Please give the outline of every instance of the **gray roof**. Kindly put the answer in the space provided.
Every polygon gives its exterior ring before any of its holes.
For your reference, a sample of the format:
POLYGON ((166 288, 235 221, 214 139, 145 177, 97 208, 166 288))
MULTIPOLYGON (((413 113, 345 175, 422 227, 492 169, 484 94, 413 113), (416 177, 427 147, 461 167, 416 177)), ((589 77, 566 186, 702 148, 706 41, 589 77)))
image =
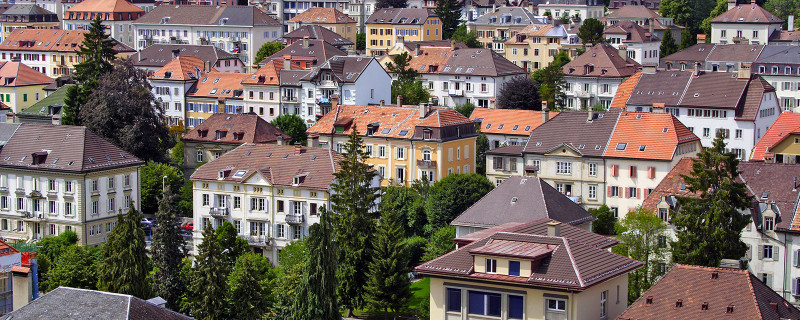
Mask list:
POLYGON ((627 102, 627 105, 644 106, 650 106, 654 103, 663 103, 668 106, 678 105, 685 89, 692 75, 692 71, 661 71, 654 73, 642 73, 638 83, 633 89, 627 102))
POLYGON ((58 18, 56 14, 41 7, 37 5, 31 4, 15 4, 9 8, 2 13, 2 15, 14 15, 18 16, 37 15, 52 15, 53 21, 58 21, 58 18))
POLYGON ((258 8, 250 6, 219 6, 197 5, 160 5, 136 20, 133 24, 152 24, 175 25, 207 25, 230 26, 279 26, 280 22, 272 18, 265 12, 258 8))
POLYGON ((474 76, 495 76, 518 75, 526 75, 527 71, 516 65, 502 56, 490 49, 480 48, 465 48, 455 50, 445 64, 439 73, 442 74, 459 75, 474 76))
POLYGON ((173 50, 180 50, 179 56, 191 56, 196 57, 206 62, 210 62, 213 66, 220 60, 238 59, 237 56, 227 52, 212 45, 165 44, 154 44, 130 56, 130 58, 134 65, 138 67, 162 67, 173 60, 173 50))
POLYGON ((383 23, 399 25, 420 25, 424 24, 428 17, 436 16, 431 9, 417 8, 384 8, 375 10, 373 14, 366 20, 366 24, 375 23, 383 23))
POLYGON ((152 319, 167 320, 180 320, 192 318, 155 305, 133 296, 99 291, 64 287, 60 287, 47 293, 19 309, 0 317, 3 320, 80 319, 129 320, 148 320, 152 319))
POLYGON ((546 182, 536 177, 511 176, 452 221, 451 225, 489 228, 511 222, 525 223, 545 218, 549 218, 575 226, 597 219, 580 206, 556 190, 546 182))
POLYGON ((667 62, 679 63, 684 61, 686 64, 686 68, 693 68, 695 62, 705 62, 707 58, 715 46, 715 44, 707 43, 699 43, 662 58, 661 61, 662 67, 667 62))
POLYGON ((311 72, 307 70, 280 70, 280 86, 300 86, 300 80, 307 74, 311 72))
POLYGON ((535 18, 535 14, 523 8, 515 7, 501 7, 493 12, 482 15, 474 21, 466 23, 469 25, 480 25, 503 26, 527 26, 531 24, 544 24, 539 19, 535 18))
POLYGON ((565 5, 586 6, 604 6, 604 2, 601 0, 543 0, 539 2, 539 6, 554 5, 565 5))
POLYGON ((305 25, 288 33, 283 36, 284 39, 302 39, 307 36, 311 39, 316 39, 323 40, 334 46, 340 47, 341 46, 346 46, 353 45, 354 43, 341 35, 321 26, 315 25, 305 25))
POLYGON ((21 124, 9 123, 0 123, 0 150, 2 150, 2 148, 14 134, 20 125, 21 124))
POLYGON ((302 80, 309 81, 316 78, 322 70, 328 70, 332 72, 336 82, 345 83, 355 83, 356 81, 368 66, 375 58, 370 57, 348 56, 334 56, 318 67, 316 67, 309 73, 304 76, 302 80))
POLYGON ((259 62, 259 65, 263 65, 267 62, 276 59, 283 59, 283 55, 290 55, 294 57, 305 57, 313 59, 313 65, 315 66, 324 62, 334 56, 344 56, 348 55, 345 51, 341 50, 329 43, 318 39, 308 39, 308 47, 304 46, 304 40, 297 41, 272 55, 259 62))
MULTIPOLYGON (((764 48, 758 58, 753 62, 759 64, 785 64, 796 65, 800 64, 800 46, 774 45, 766 45, 764 48)), ((783 73, 783 70, 779 71, 783 73)))
POLYGON ((560 147, 567 148, 588 157, 602 157, 618 120, 620 113, 616 109, 603 112, 593 111, 574 111, 568 110, 560 112, 548 121, 531 131, 528 142, 525 147, 524 153, 545 154, 555 150, 560 147))

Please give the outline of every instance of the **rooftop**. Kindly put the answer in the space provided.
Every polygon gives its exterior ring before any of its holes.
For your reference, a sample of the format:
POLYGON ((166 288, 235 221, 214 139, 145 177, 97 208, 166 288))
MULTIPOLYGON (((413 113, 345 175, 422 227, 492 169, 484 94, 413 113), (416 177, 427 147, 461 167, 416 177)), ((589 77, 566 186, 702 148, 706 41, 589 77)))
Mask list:
POLYGON ((259 8, 251 6, 220 6, 198 5, 159 5, 135 21, 135 24, 185 25, 213 25, 221 27, 230 26, 281 26, 279 22, 268 15, 268 13, 259 8))
POLYGON ((20 62, 0 62, 0 86, 7 87, 19 87, 35 85, 46 85, 56 82, 51 78, 35 70, 20 62))
MULTIPOLYGON (((83 30, 36 29, 16 29, 0 43, 0 50, 11 51, 55 52, 67 52, 71 53, 78 49, 82 44, 85 34, 89 31, 83 30)), ((135 50, 125 45, 114 40, 114 49, 118 52, 135 52, 135 50)))
POLYGON ((790 136, 800 134, 800 113, 784 112, 779 115, 778 119, 774 122, 756 144, 751 155, 750 161, 764 161, 767 156, 775 156, 770 153, 770 149, 790 136))
MULTIPOLYGON (((475 122, 481 121, 481 132, 488 134, 507 134, 528 136, 530 132, 541 124, 543 120, 543 111, 511 109, 503 109, 475 108, 471 114, 469 119, 475 122)), ((559 112, 549 112, 549 117, 555 116, 559 112)))
POLYGON ((287 46, 281 50, 259 62, 260 66, 271 60, 282 59, 287 55, 291 56, 292 60, 297 60, 297 59, 310 61, 315 66, 324 62, 334 56, 347 56, 346 52, 339 49, 333 45, 321 39, 307 39, 307 45, 305 45, 306 40, 297 41, 287 46))
POLYGON ((594 157, 602 157, 621 113, 616 110, 611 110, 603 112, 581 111, 568 111, 563 111, 532 131, 524 150, 525 153, 546 154, 562 147, 585 156, 594 157))
POLYGON ((246 73, 221 72, 213 71, 205 74, 203 78, 196 82, 187 96, 208 98, 227 99, 233 98, 237 99, 242 98, 243 90, 242 81, 252 76, 246 73))
POLYGON ((700 139, 670 113, 634 112, 622 112, 608 144, 604 157, 671 161, 676 154, 677 149, 680 144, 699 141, 700 139))
POLYGON ((280 130, 257 115, 249 113, 245 114, 231 114, 215 113, 196 127, 187 133, 182 137, 182 141, 201 142, 226 143, 240 144, 247 143, 259 144, 268 143, 276 143, 281 136, 287 143, 292 138, 280 130), (225 133, 217 136, 217 132, 225 133))
MULTIPOLYGON (((283 39, 293 39, 300 40, 307 36, 310 39, 317 39, 322 40, 334 46, 344 46, 353 45, 353 42, 338 34, 324 27, 316 25, 305 25, 288 33, 284 34, 283 39)), ((316 8, 320 10, 324 8, 316 8)))
MULTIPOLYGON (((197 80, 205 74, 205 62, 199 58, 192 56, 178 56, 148 77, 151 80, 195 81, 197 80)), ((212 68, 211 72, 217 72, 217 70, 212 68)))
POLYGON ((621 42, 626 43, 658 42, 662 41, 653 34, 652 34, 646 29, 635 22, 630 20, 623 20, 625 21, 620 21, 610 26, 607 26, 604 31, 604 36, 611 35, 621 35, 625 38, 621 42))
POLYGON ((325 71, 329 71, 331 74, 334 81, 341 83, 355 83, 366 69, 375 59, 371 57, 351 56, 334 56, 314 69, 302 78, 303 81, 309 81, 318 80, 318 77, 325 71))
POLYGON ((527 26, 531 24, 545 24, 541 20, 537 19, 535 14, 524 8, 509 6, 498 7, 494 12, 488 12, 475 20, 467 23, 468 25, 505 26, 527 26))
POLYGON ((339 24, 356 23, 356 21, 340 11, 334 8, 324 8, 314 7, 308 9, 305 11, 290 19, 289 22, 300 22, 303 24, 339 24))
POLYGON ((740 4, 711 20, 711 24, 718 23, 746 23, 769 24, 778 24, 783 23, 783 20, 756 4, 740 4))
POLYGON ((219 60, 238 59, 238 57, 212 45, 165 44, 154 44, 133 54, 130 58, 134 65, 138 67, 162 67, 174 59, 174 55, 173 50, 178 50, 178 56, 188 56, 198 58, 205 62, 210 63, 213 67, 219 60))
POLYGON ((563 66, 563 74, 566 76, 591 77, 615 78, 631 76, 636 73, 640 66, 640 64, 628 57, 621 57, 618 50, 609 44, 605 43, 601 43, 587 49, 585 53, 563 66))
MULTIPOLYGON (((125 0, 82 0, 82 1, 66 10, 65 18, 68 13, 77 12, 108 13, 144 13, 144 10, 125 0)), ((117 20, 115 16, 113 16, 109 20, 117 20)))
POLYGON ((385 8, 381 9, 376 9, 373 14, 366 19, 366 24, 383 24, 406 25, 423 25, 429 17, 437 17, 432 9, 418 8, 385 8))

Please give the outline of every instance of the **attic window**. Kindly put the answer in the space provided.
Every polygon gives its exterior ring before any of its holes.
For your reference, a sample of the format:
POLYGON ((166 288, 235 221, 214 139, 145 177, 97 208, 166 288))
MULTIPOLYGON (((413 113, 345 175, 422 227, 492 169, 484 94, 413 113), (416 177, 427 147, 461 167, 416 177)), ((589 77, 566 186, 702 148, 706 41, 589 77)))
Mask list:
POLYGON ((600 150, 601 146, 600 145, 596 145, 595 148, 595 150, 600 150))
POLYGON ((511 129, 514 131, 516 131, 518 129, 519 125, 513 125, 515 126, 511 129))
POLYGON ((625 150, 627 146, 627 143, 618 143, 616 146, 616 150, 625 150))
POLYGON ((59 158, 55 158, 52 163, 52 164, 56 164, 58 162, 59 158))
POLYGON ((715 271, 713 273, 712 271, 711 278, 714 279, 718 279, 719 277, 719 272, 715 271))
POLYGON ((652 296, 648 296, 646 299, 646 304, 652 304, 653 302, 653 298, 652 296))
POLYGON ((512 197, 511 201, 512 203, 516 203, 518 199, 517 197, 512 197))
POLYGON ((504 126, 504 124, 500 124, 497 129, 500 130, 502 130, 504 126))
POLYGON ((536 146, 541 146, 542 144, 542 142, 538 142, 537 141, 536 146))
POLYGON ((670 130, 667 128, 663 128, 662 132, 665 133, 666 133, 670 130))
POLYGON ((306 175, 298 175, 293 177, 293 185, 298 185, 304 182, 306 175))
POLYGON ((236 178, 241 178, 245 175, 247 171, 245 170, 238 170, 234 175, 233 177, 236 178))
POLYGON ((727 306, 726 313, 733 313, 734 311, 735 305, 731 304, 727 306))
POLYGON ((637 114, 636 118, 639 119, 643 118, 642 117, 642 114, 637 114))
POLYGON ((530 131, 531 127, 532 126, 526 126, 524 130, 525 131, 530 131))
POLYGON ((218 140, 225 138, 227 134, 227 131, 223 131, 217 130, 216 133, 215 139, 218 140))
POLYGON ((232 169, 225 169, 218 171, 218 179, 223 179, 225 178, 230 174, 231 170, 232 169))
POLYGON ((675 304, 675 308, 681 308, 682 306, 682 299, 678 299, 675 304))
POLYGON ((639 150, 641 152, 645 151, 646 147, 646 145, 640 145, 639 150))
POLYGON ((700 94, 698 93, 694 93, 694 97, 699 97, 700 94))
POLYGON ((405 136, 408 132, 408 130, 402 130, 399 132, 399 136, 405 136))
POLYGON ((109 156, 107 155, 104 156, 107 161, 110 162, 111 162, 111 160, 109 156))
POLYGON ((767 199, 769 196, 769 192, 763 192, 761 196, 762 199, 767 199))
POLYGON ((384 128, 381 132, 381 134, 388 134, 391 130, 391 128, 384 128))
POLYGON ((706 311, 708 310, 708 302, 704 302, 701 306, 701 310, 706 311))
POLYGON ((584 144, 580 144, 579 147, 579 149, 584 149, 585 145, 584 144))
POLYGON ((3 159, 6 161, 10 160, 10 156, 7 156, 3 159))

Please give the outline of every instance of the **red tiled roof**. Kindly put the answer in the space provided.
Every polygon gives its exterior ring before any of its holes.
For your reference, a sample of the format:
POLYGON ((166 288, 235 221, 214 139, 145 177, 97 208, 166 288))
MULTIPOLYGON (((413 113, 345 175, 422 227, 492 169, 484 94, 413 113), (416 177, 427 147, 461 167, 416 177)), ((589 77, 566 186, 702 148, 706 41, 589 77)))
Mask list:
POLYGON ((642 206, 642 207, 655 213, 657 209, 657 204, 665 197, 675 196, 676 197, 699 197, 699 195, 689 191, 687 186, 682 177, 682 175, 688 175, 691 173, 693 164, 693 158, 682 158, 670 171, 644 200, 642 206))
POLYGON ((34 85, 47 85, 55 82, 53 79, 31 68, 26 65, 19 62, 0 62, 0 86, 9 87, 16 87, 34 85))
MULTIPOLYGON (((0 43, 0 50, 13 51, 50 52, 55 51, 72 53, 83 45, 84 34, 89 31, 83 30, 34 29, 20 29, 13 30, 10 35, 0 43)), ((114 49, 120 52, 127 52, 136 51, 116 41, 114 49)))
POLYGON ((0 240, 0 256, 5 256, 20 253, 20 251, 11 246, 7 243, 4 241, 0 240))
POLYGON ((356 21, 340 11, 333 8, 318 8, 310 8, 289 20, 289 22, 301 22, 304 24, 337 24, 356 23, 356 21))
MULTIPOLYGON (((65 19, 68 19, 68 13, 76 12, 109 13, 138 13, 145 14, 144 10, 125 0, 84 0, 79 3, 66 10, 65 19)), ((110 19, 103 19, 106 20, 117 20, 113 14, 110 19)), ((84 20, 90 20, 89 18, 84 20)))
POLYGON ((334 132, 335 126, 347 126, 343 135, 349 134, 350 128, 356 127, 360 134, 365 135, 368 125, 378 123, 380 124, 378 129, 372 136, 379 137, 411 139, 417 126, 424 127, 444 127, 454 125, 471 124, 469 119, 451 109, 433 109, 424 118, 420 120, 418 107, 406 107, 367 105, 339 105, 319 119, 307 132, 321 134, 330 134, 334 132))
POLYGON ((764 161, 767 154, 769 154, 770 148, 782 141, 793 133, 800 133, 800 113, 786 112, 782 112, 779 116, 757 143, 754 148, 750 160, 753 161, 764 161))
MULTIPOLYGON (((280 71, 283 70, 284 64, 284 60, 270 60, 265 65, 260 68, 251 76, 243 81, 242 84, 253 85, 273 85, 277 86, 280 85, 280 71)), ((296 63, 290 63, 291 70, 303 70, 296 63)))
POLYGON ((672 160, 676 149, 681 144, 700 140, 694 134, 670 113, 660 113, 622 112, 609 142, 605 155, 607 157, 659 160, 672 160), (620 150, 619 145, 625 143, 625 147, 620 150))
POLYGON ((642 72, 637 72, 620 84, 614 97, 609 108, 620 108, 625 109, 628 99, 641 78, 642 72))
MULTIPOLYGON (((166 64, 148 78, 152 79, 175 80, 178 81, 195 80, 199 79, 204 74, 205 62, 199 58, 191 56, 179 56, 166 64), (167 73, 169 73, 170 77, 166 77, 167 73)), ((212 68, 211 72, 218 72, 217 70, 212 68)))
POLYGON ((242 81, 250 77, 252 75, 245 73, 238 73, 213 71, 208 73, 200 80, 196 82, 194 87, 187 96, 196 97, 205 97, 222 99, 229 98, 240 98, 243 90, 242 81))
MULTIPOLYGON (((475 108, 470 116, 470 120, 475 121, 481 118, 481 132, 489 134, 500 134, 521 135, 528 136, 530 132, 541 124, 543 119, 542 115, 542 111, 511 109, 501 109, 475 108)), ((549 117, 555 116, 559 112, 550 112, 549 117)))

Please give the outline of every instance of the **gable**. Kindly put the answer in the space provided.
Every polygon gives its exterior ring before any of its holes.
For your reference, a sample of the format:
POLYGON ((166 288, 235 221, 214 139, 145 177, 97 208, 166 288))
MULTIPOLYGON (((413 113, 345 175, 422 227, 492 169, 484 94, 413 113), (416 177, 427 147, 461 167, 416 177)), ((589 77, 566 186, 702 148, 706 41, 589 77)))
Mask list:
POLYGON ((560 156, 579 157, 584 156, 570 144, 562 144, 558 146, 545 153, 545 155, 550 156, 560 156))

